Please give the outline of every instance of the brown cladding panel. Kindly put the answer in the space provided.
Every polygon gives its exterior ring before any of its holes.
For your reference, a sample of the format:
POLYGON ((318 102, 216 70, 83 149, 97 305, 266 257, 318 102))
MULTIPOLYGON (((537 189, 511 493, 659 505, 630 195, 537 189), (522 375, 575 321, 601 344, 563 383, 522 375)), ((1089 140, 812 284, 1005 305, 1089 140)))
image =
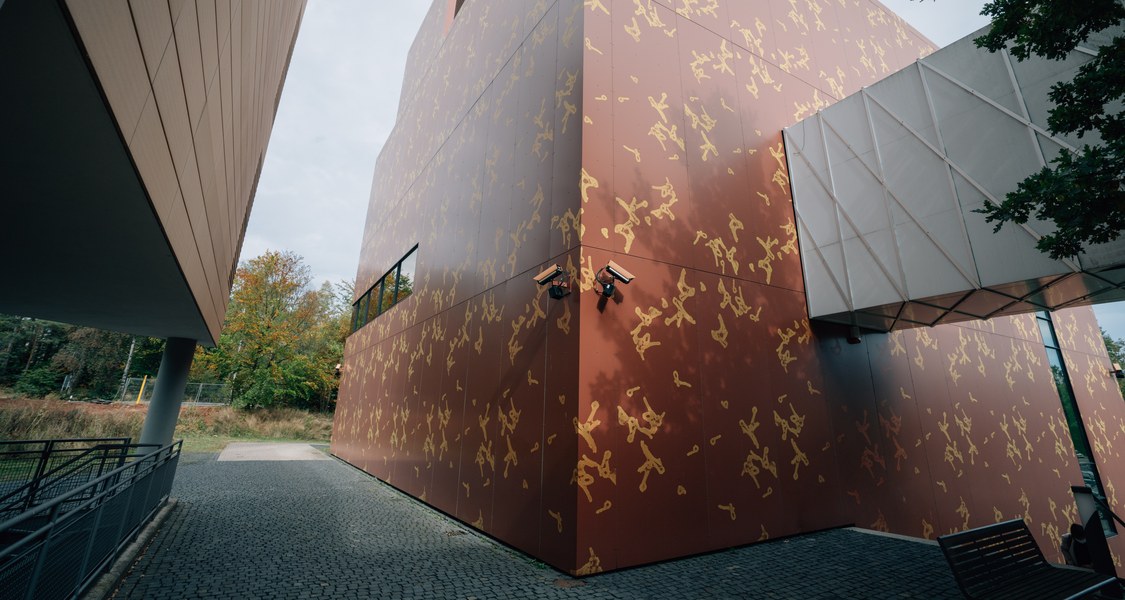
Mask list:
MULTIPOLYGON (((358 281, 360 294, 415 243, 419 244, 414 296, 349 337, 344 370, 362 370, 363 386, 349 383, 339 402, 347 417, 335 426, 374 438, 355 464, 475 526, 566 568, 573 568, 577 527, 574 498, 578 487, 570 479, 576 463, 574 428, 579 320, 577 303, 553 300, 530 277, 555 260, 577 278, 580 254, 550 255, 553 230, 563 237, 563 218, 578 210, 578 135, 581 39, 560 40, 559 28, 581 32, 580 2, 569 0, 561 4, 512 2, 494 5, 485 19, 469 4, 445 40, 447 46, 472 45, 472 54, 443 48, 415 87, 422 101, 404 108, 399 122, 421 128, 408 138, 393 134, 377 165, 358 281), (396 360, 405 347, 430 356, 426 340, 433 341, 432 359, 413 358, 416 374, 362 366, 396 360), (407 429, 390 443, 396 415, 408 408, 407 429), (556 169, 573 169, 569 186, 556 175, 556 169), (418 398, 410 397, 419 376, 418 398), (424 464, 414 464, 420 450, 424 464), (378 349, 372 360, 366 348, 378 349)), ((332 442, 338 455, 353 460, 357 441, 341 436, 332 442)))
MULTIPOLYGON (((787 375, 781 367, 771 334, 778 322, 789 325, 790 317, 773 309, 775 305, 766 301, 766 295, 776 295, 778 291, 707 273, 700 274, 698 298, 692 300, 696 334, 699 339, 701 368, 697 377, 675 377, 700 389, 704 409, 703 420, 707 428, 705 444, 701 444, 706 460, 708 493, 711 510, 720 504, 733 507, 731 515, 714 510, 708 511, 708 528, 711 547, 724 547, 791 533, 797 529, 799 513, 790 511, 787 519, 765 519, 794 498, 787 498, 784 482, 790 481, 793 468, 782 459, 802 434, 798 430, 781 439, 781 430, 776 427, 779 418, 788 427, 806 411, 800 398, 778 391, 787 375)), ((830 513, 831 505, 821 507, 823 512, 830 513)))
POLYGON ((684 86, 682 103, 673 102, 670 111, 682 104, 680 111, 685 115, 683 134, 694 218, 685 233, 704 232, 706 236, 693 235, 693 265, 698 268, 744 279, 757 279, 748 270, 754 268, 750 260, 759 249, 749 234, 755 230, 754 208, 761 200, 747 193, 750 183, 743 127, 744 113, 740 104, 735 45, 683 17, 677 20, 677 37, 680 41, 679 74, 684 86))
POLYGON ((498 76, 493 85, 493 97, 486 114, 484 124, 488 139, 484 157, 483 194, 475 247, 477 251, 475 280, 484 286, 473 290, 474 294, 496 285, 512 275, 506 260, 509 256, 511 207, 517 175, 514 158, 518 130, 516 122, 518 99, 516 84, 521 79, 522 68, 516 70, 524 51, 522 47, 498 76))
MULTIPOLYGON (((687 267, 677 296, 637 306, 613 305, 584 319, 581 387, 646 371, 646 365, 620 364, 595 355, 595 347, 644 348, 645 360, 673 372, 667 357, 691 356, 680 373, 701 372, 700 405, 687 413, 700 420, 709 496, 703 511, 714 548, 854 521, 866 527, 927 537, 1005 516, 1026 514, 1037 522, 1042 543, 1049 546, 1067 505, 1058 494, 1068 466, 1065 446, 1046 457, 1029 457, 1025 440, 1064 441, 1051 426, 1058 411, 1049 387, 1004 379, 1005 364, 1034 353, 1028 343, 981 330, 947 327, 876 338, 877 349, 849 346, 836 328, 820 328, 828 340, 816 340, 805 317, 785 159, 778 130, 858 88, 861 70, 852 71, 845 46, 858 53, 857 65, 878 72, 902 65, 929 50, 923 39, 867 1, 839 8, 823 2, 731 6, 726 17, 686 7, 606 1, 587 6, 583 145, 584 241, 591 255, 587 280, 607 258, 593 248, 611 248, 646 290, 668 288, 667 276, 647 269, 646 254, 687 267), (641 190, 676 179, 679 168, 662 165, 648 171, 645 141, 658 118, 667 141, 683 140, 687 182, 679 196, 677 222, 649 240, 641 190), (667 319, 685 309, 697 334, 684 340, 670 334, 667 319), (634 53, 656 64, 678 66, 678 78, 632 66, 634 53), (643 91, 650 78, 681 86, 679 95, 643 91), (1023 454, 1008 470, 1008 443, 994 440, 1009 431, 1023 454), (744 467, 762 482, 761 488, 739 485, 731 469, 744 467), (649 98, 671 117, 637 118, 649 98), (1011 488, 982 488, 977 478, 1001 477, 1011 488), (622 307, 629 320, 618 324, 608 313, 622 307), (978 407, 972 399, 986 396, 1006 399, 978 407), (855 391, 857 372, 874 374, 855 391), (758 527, 731 519, 749 513, 758 527), (1004 346, 1007 360, 996 358, 993 346, 1004 346), (1056 483, 1034 485, 1046 472, 1056 483), (740 348, 733 358, 714 348, 740 348), (722 419, 731 410, 742 411, 738 419, 722 419), (712 24, 717 18, 733 24, 725 29, 712 24), (704 276, 694 268, 722 274, 704 276), (660 35, 678 40, 669 46, 660 35)), ((575 553, 581 561, 589 549, 601 568, 616 568, 694 551, 696 541, 676 528, 697 515, 680 506, 677 521, 660 525, 675 546, 653 551, 654 541, 637 537, 626 519, 608 531, 592 526, 588 544, 582 529, 575 553)), ((645 496, 617 482, 612 505, 631 507, 645 496)), ((612 439, 613 458, 618 464, 634 459, 627 444, 612 439)), ((663 500, 634 510, 646 514, 672 506, 663 500)), ((645 387, 649 399, 662 395, 645 387)))
POLYGON ((251 186, 267 141, 285 64, 303 9, 303 1, 235 4, 205 0, 183 0, 175 2, 92 3, 73 3, 72 14, 144 182, 213 338, 217 337, 231 284, 229 274, 239 251, 233 232, 242 230, 253 190, 251 186), (247 91, 245 100, 258 99, 253 111, 258 124, 246 130, 235 122, 234 104, 244 97, 230 95, 230 88, 247 91), (176 192, 186 199, 189 220, 177 219, 172 197, 176 192), (253 63, 232 73, 226 67, 241 67, 246 56, 262 56, 264 64, 253 63), (229 19, 232 9, 240 18, 229 19))
MULTIPOLYGON (((816 93, 812 88, 759 58, 748 54, 746 59, 735 64, 738 86, 749 187, 742 206, 731 214, 727 228, 732 240, 737 235, 738 239, 731 244, 746 261, 740 277, 793 290, 803 290, 802 275, 797 254, 796 236, 787 170, 779 128, 764 125, 768 123, 787 123, 794 119, 795 107, 807 105, 807 98, 816 93)), ((713 248, 713 262, 722 263, 721 247, 713 248)))
MULTIPOLYGON (((135 163, 145 179, 150 200, 158 213, 167 215, 171 209, 174 201, 181 193, 178 186, 175 169, 160 120, 159 113, 150 89, 150 93, 133 134, 128 143, 133 153, 135 163)), ((171 226, 166 220, 164 226, 167 231, 171 226)))
POLYGON ((600 48, 610 48, 612 36, 612 24, 609 18, 590 19, 589 14, 596 8, 584 9, 583 35, 586 48, 583 58, 581 83, 582 109, 581 163, 579 185, 581 203, 573 220, 569 221, 581 244, 605 244, 610 237, 615 220, 615 199, 613 194, 614 152, 613 140, 614 108, 610 99, 613 93, 613 74, 612 55, 600 48))
MULTIPOLYGON (((219 40, 219 33, 217 21, 217 7, 215 3, 203 1, 196 3, 197 16, 199 25, 200 50, 202 59, 203 79, 206 93, 210 94, 213 86, 217 84, 219 40)), ((207 102, 213 106, 211 98, 209 96, 207 102)))
POLYGON ((78 30, 89 33, 84 38, 90 58, 102 82, 102 86, 115 112, 122 134, 126 140, 131 139, 151 94, 151 89, 146 77, 142 75, 146 68, 144 56, 134 31, 128 0, 115 0, 98 4, 87 2, 68 2, 67 6, 78 30))
MULTIPOLYGON (((862 526, 926 538, 1022 515, 1028 517, 1048 556, 1057 544, 1057 534, 1072 506, 1066 487, 1076 474, 1074 458, 1056 396, 1045 371, 1041 345, 984 331, 979 327, 950 326, 864 336, 876 381, 877 413, 858 422, 868 439, 862 463, 865 472, 850 477, 876 487, 859 497, 867 507, 858 521, 862 526), (875 521, 865 523, 875 511, 875 521)), ((849 462, 848 450, 840 460, 846 479, 849 462)))
MULTIPOLYGON (((666 35, 676 27, 676 14, 659 6, 654 6, 642 18, 637 30, 618 26, 615 19, 611 40, 614 80, 609 102, 613 109, 612 176, 601 198, 612 206, 611 221, 598 223, 595 214, 588 221, 586 243, 594 247, 603 247, 636 256, 681 257, 674 262, 689 265, 696 217, 687 169, 690 154, 684 144, 689 121, 684 115, 680 73, 669 66, 678 63, 678 37, 666 35), (666 27, 647 26, 649 19, 666 27)), ((591 164, 591 175, 595 178, 607 176, 591 164)), ((584 152, 584 160, 594 156, 584 152)))
POLYGON ((140 41, 148 71, 148 77, 152 79, 160 65, 172 39, 173 34, 171 17, 166 2, 146 2, 142 0, 130 0, 131 19, 136 25, 133 33, 140 41))
POLYGON ((459 479, 465 424, 463 419, 466 400, 465 388, 471 346, 468 332, 472 324, 471 302, 466 301, 438 315, 434 321, 441 333, 435 333, 434 363, 440 373, 441 384, 438 411, 438 433, 435 439, 436 457, 428 502, 449 514, 455 513, 459 497, 464 494, 459 479))
POLYGON ((164 126, 177 174, 182 178, 189 162, 194 162, 194 148, 188 117, 182 77, 174 43, 170 44, 153 76, 153 87, 162 122, 164 126))
POLYGON ((500 362, 503 369, 500 380, 500 391, 493 415, 497 425, 496 452, 496 467, 492 534, 529 553, 540 554, 541 527, 533 526, 541 520, 543 467, 541 450, 545 442, 543 428, 546 405, 546 359, 552 350, 547 344, 549 322, 546 312, 555 301, 547 296, 545 287, 536 285, 528 279, 514 280, 507 286, 505 304, 509 308, 504 317, 505 343, 500 362))
MULTIPOLYGON (((396 409, 392 422, 395 430, 391 437, 395 442, 391 480, 396 486, 411 495, 418 497, 425 496, 429 484, 432 465, 428 463, 425 429, 426 416, 431 405, 423 396, 422 380, 424 360, 419 351, 422 343, 424 324, 404 330, 398 337, 390 358, 394 366, 392 377, 400 383, 392 388, 392 402, 396 409)), ((398 312, 402 311, 404 307, 398 306, 398 312)))
MULTIPOLYGON (((622 285, 614 299, 603 298, 592 291, 583 291, 579 411, 587 423, 601 422, 580 442, 579 549, 592 548, 605 570, 707 550, 706 510, 721 510, 708 503, 701 450, 707 443, 698 394, 684 394, 674 382, 673 371, 693 369, 698 357, 694 330, 687 317, 676 319, 678 303, 688 298, 694 282, 683 280, 684 268, 637 259, 624 264, 644 285, 622 285)), ((586 254, 595 266, 605 265, 612 255, 594 250, 586 254)), ((685 310, 694 310, 693 303, 684 302, 685 310)))
POLYGON ((187 0, 180 18, 176 22, 174 28, 175 44, 183 78, 183 87, 188 107, 189 122, 193 128, 198 123, 206 100, 204 72, 199 25, 195 0, 187 0))
MULTIPOLYGON (((919 537, 933 538, 937 526, 934 475, 927 439, 933 436, 923 427, 922 414, 928 414, 922 407, 940 406, 946 398, 944 382, 939 381, 937 390, 928 390, 923 383, 911 377, 910 365, 912 360, 907 354, 905 336, 910 333, 898 332, 884 336, 867 335, 862 340, 869 356, 875 401, 874 409, 855 419, 864 444, 860 452, 845 452, 841 463, 854 472, 848 479, 861 478, 869 487, 864 494, 855 496, 856 502, 867 508, 856 521, 863 527, 896 531, 919 537), (888 505, 880 505, 879 497, 892 500, 888 505)), ((841 337, 836 337, 838 344, 846 343, 841 337)))
MULTIPOLYGON (((969 381, 951 381, 951 370, 958 371, 962 359, 959 330, 951 327, 936 329, 905 332, 905 344, 916 386, 925 435, 924 443, 931 465, 931 474, 938 489, 934 493, 937 509, 937 532, 943 534, 982 524, 981 519, 992 512, 984 513, 981 508, 989 503, 985 488, 975 484, 972 478, 965 476, 980 469, 975 461, 990 462, 980 454, 978 446, 985 442, 980 432, 990 423, 983 423, 984 417, 973 418, 977 410, 970 396, 969 381)), ((990 409, 989 420, 1005 418, 996 410, 998 402, 994 400, 990 409)), ((988 396, 997 397, 996 388, 988 396)), ((1002 441, 993 439, 988 444, 1002 441)))
MULTIPOLYGON (((1091 308, 1083 307, 1058 311, 1052 314, 1057 337, 1063 349, 1064 359, 1074 391, 1074 395, 1093 451, 1098 472, 1104 486, 1104 492, 1115 513, 1122 514, 1124 497, 1119 492, 1125 484, 1125 468, 1122 461, 1122 447, 1125 443, 1125 406, 1116 380, 1111 374, 1110 360, 1102 342, 1100 330, 1091 308)), ((1118 562, 1125 554, 1125 542, 1122 538, 1122 528, 1118 526, 1119 535, 1110 539, 1111 548, 1118 562)))
MULTIPOLYGON (((581 322, 580 294, 572 293, 564 299, 549 301, 544 307, 546 326, 543 343, 546 349, 544 373, 543 440, 541 447, 542 479, 540 486, 542 493, 541 507, 537 520, 539 525, 540 549, 538 556, 561 569, 571 571, 577 568, 575 552, 579 529, 577 502, 585 502, 573 477, 583 442, 576 433, 579 420, 579 391, 577 386, 579 370, 579 334, 581 322)), ((575 265, 579 251, 575 250, 559 263, 575 265)), ((572 274, 569 282, 575 283, 572 274)))
POLYGON ((502 349, 505 339, 503 317, 505 309, 503 285, 473 298, 470 303, 474 317, 469 330, 471 350, 468 354, 468 372, 465 384, 466 400, 462 436, 463 451, 461 456, 460 479, 463 493, 459 498, 455 516, 461 520, 487 532, 493 531, 493 513, 494 479, 498 476, 497 463, 498 451, 503 441, 499 439, 499 425, 496 413, 500 404, 500 386, 502 349))
POLYGON ((518 106, 514 116, 518 127, 513 164, 516 175, 510 211, 509 249, 503 263, 510 278, 548 260, 553 186, 554 152, 556 101, 558 9, 553 5, 536 28, 532 30, 520 63, 520 85, 515 91, 518 106))
POLYGON ((550 217, 547 224, 551 228, 548 256, 555 257, 577 246, 579 242, 579 204, 576 200, 578 193, 574 183, 581 178, 581 138, 583 127, 583 76, 582 61, 583 51, 582 2, 578 0, 560 0, 557 4, 557 39, 556 62, 553 161, 553 174, 550 195, 550 217))
MULTIPOLYGON (((340 393, 346 417, 337 426, 376 438, 369 451, 384 462, 356 464, 564 570, 585 574, 849 523, 923 538, 1023 514, 1048 554, 1075 510, 1065 487, 1078 478, 1073 451, 1033 321, 1024 316, 864 337, 860 345, 846 343, 846 328, 807 322, 780 129, 930 50, 925 40, 873 2, 695 2, 568 1, 523 3, 468 4, 446 33, 438 1, 414 46, 398 125, 377 165, 359 275, 361 292, 415 242, 421 242, 417 297, 354 334, 348 341, 346 368, 384 362, 433 336, 443 373, 425 377, 416 400, 401 395, 418 376, 377 367, 340 393), (410 422, 424 439, 435 430, 421 421, 434 397, 447 417, 449 456, 433 463, 428 485, 403 480, 413 459, 388 443, 394 412, 410 406, 410 422), (549 261, 563 265, 576 289, 566 300, 551 300, 529 278, 549 261), (594 293, 594 274, 612 258, 637 276, 611 300, 594 293), (356 418, 358 403, 383 417, 356 418), (552 162, 536 154, 553 146, 552 162), (553 51, 557 67, 543 69, 553 51)), ((1088 325, 1062 323, 1075 379, 1099 391, 1094 358, 1079 356, 1088 325)), ((1116 441, 1111 402, 1084 400, 1103 449, 1116 441)), ((333 450, 350 461, 354 452, 341 437, 333 450)))

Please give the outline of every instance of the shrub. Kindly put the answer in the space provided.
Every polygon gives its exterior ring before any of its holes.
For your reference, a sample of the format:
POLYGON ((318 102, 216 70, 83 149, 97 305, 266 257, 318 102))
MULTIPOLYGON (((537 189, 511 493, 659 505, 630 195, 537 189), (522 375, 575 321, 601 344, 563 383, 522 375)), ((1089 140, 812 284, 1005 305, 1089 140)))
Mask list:
POLYGON ((38 366, 27 371, 20 376, 15 385, 15 391, 19 394, 27 396, 41 397, 58 390, 63 377, 61 373, 50 366, 38 366))

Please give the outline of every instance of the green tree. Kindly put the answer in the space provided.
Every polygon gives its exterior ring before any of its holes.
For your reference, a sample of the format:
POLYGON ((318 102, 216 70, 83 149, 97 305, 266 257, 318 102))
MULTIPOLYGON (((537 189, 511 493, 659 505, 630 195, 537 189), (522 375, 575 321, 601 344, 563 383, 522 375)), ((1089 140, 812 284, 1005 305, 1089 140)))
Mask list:
MULTIPOLYGON (((1101 332, 1111 363, 1119 365, 1125 366, 1125 339, 1114 339, 1102 328, 1101 332)), ((1123 396, 1125 396, 1125 379, 1116 379, 1123 396)))
MULTIPOLYGON (((66 375, 71 375, 69 395, 81 398, 87 397, 110 398, 118 394, 129 346, 134 337, 126 334, 11 315, 0 315, 0 386, 10 386, 23 395, 40 396, 59 391, 66 375)), ((136 344, 129 376, 155 375, 163 352, 164 340, 136 336, 136 344)))
POLYGON ((57 390, 62 381, 63 372, 52 364, 53 357, 66 342, 67 335, 74 328, 70 325, 16 316, 3 316, 0 320, 0 385, 14 387, 20 394, 40 396, 57 390))
POLYGON ((52 366, 70 377, 71 395, 80 398, 89 397, 107 399, 116 398, 121 392, 120 388, 131 344, 136 340, 129 376, 156 375, 164 344, 163 340, 86 327, 74 327, 68 331, 65 342, 50 360, 52 366))
POLYGON ((105 398, 117 394, 131 338, 130 335, 84 327, 76 327, 68 332, 66 342, 51 359, 51 364, 62 372, 71 376, 71 388, 86 392, 82 394, 105 398))
POLYGON ((343 337, 346 333, 346 305, 342 306, 337 292, 327 282, 319 289, 312 289, 310 270, 296 253, 269 251, 239 266, 222 335, 216 348, 197 351, 192 378, 230 383, 235 405, 245 407, 293 406, 301 408, 327 410, 334 400, 336 385, 335 367, 342 357, 343 337))
MULTIPOLYGON (((1063 149, 1049 166, 1028 177, 998 205, 990 202, 980 210, 989 222, 996 222, 996 232, 1008 221, 1023 225, 1031 216, 1055 223, 1056 231, 1041 238, 1036 247, 1056 259, 1078 255, 1084 245, 1114 241, 1125 228, 1125 122, 1120 103, 1125 96, 1125 38, 1118 29, 1114 38, 1101 45, 1095 58, 1081 67, 1073 81, 1054 84, 1049 97, 1055 105, 1048 118, 1048 129, 1056 135, 1073 134, 1081 138, 1093 131, 1101 141, 1084 145, 1075 155, 1063 149)), ((985 5, 981 13, 994 19, 989 33, 975 40, 977 45, 995 52, 1009 44, 1011 53, 1022 61, 1033 54, 1054 60, 1062 59, 1093 34, 1121 25, 1125 15, 1125 7, 1120 0, 994 0, 985 5)))

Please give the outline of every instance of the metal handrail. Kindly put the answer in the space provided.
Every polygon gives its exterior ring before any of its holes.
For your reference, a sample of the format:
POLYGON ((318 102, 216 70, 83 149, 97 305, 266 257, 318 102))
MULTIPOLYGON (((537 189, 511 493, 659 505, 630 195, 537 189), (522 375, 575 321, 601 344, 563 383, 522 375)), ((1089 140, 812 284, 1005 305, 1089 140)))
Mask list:
POLYGON ((133 444, 134 449, 155 449, 148 453, 132 455, 133 460, 22 514, 0 522, 0 538, 6 533, 19 535, 19 539, 0 549, 0 588, 27 599, 77 597, 91 584, 157 510, 169 495, 182 445, 182 440, 162 447, 156 444, 133 444), (56 552, 59 544, 73 548, 78 552, 56 552))
POLYGON ((1091 493, 1090 495, 1098 505, 1123 527, 1125 527, 1125 522, 1110 508, 1108 504, 1101 499, 1095 494, 1091 493))
MULTIPOLYGON (((92 441, 103 442, 123 442, 127 443, 132 439, 128 437, 108 437, 106 438, 66 438, 50 439, 28 440, 6 440, 0 441, 0 446, 7 445, 53 444, 79 442, 88 442, 92 441)), ((13 452, 22 452, 20 451, 10 451, 13 452)))
MULTIPOLYGON (((128 444, 133 440, 129 438, 61 438, 59 439, 22 440, 6 440, 0 441, 0 458, 4 458, 20 460, 32 456, 37 457, 34 473, 27 476, 27 481, 33 481, 43 475, 44 470, 55 454, 72 453, 76 450, 81 450, 85 448, 58 448, 67 444, 116 444, 128 444), (22 450, 9 450, 3 449, 11 446, 39 446, 38 448, 22 450)), ((0 465, 7 463, 0 459, 0 465)))
MULTIPOLYGON (((0 523, 0 533, 8 530, 19 524, 43 513, 53 510, 59 505, 84 492, 89 488, 98 486, 102 483, 118 476, 129 468, 134 468, 148 460, 158 458, 168 452, 170 453, 175 446, 177 454, 183 440, 161 447, 157 444, 136 444, 132 446, 140 448, 151 447, 159 449, 149 453, 141 454, 137 460, 125 464, 77 488, 24 512, 17 516, 0 523)), ((98 498, 94 497, 89 499, 77 509, 98 498)), ((103 490, 115 489, 121 484, 115 484, 114 487, 103 490)), ((2 550, 10 550, 14 545, 2 550)), ((134 477, 138 474, 135 470, 134 477)))
POLYGON ((129 446, 129 438, 123 438, 125 443, 117 444, 100 444, 84 449, 70 449, 82 452, 56 465, 46 472, 40 473, 49 460, 49 449, 47 455, 37 469, 36 475, 24 484, 0 498, 0 513, 4 512, 12 505, 23 502, 25 510, 31 507, 37 494, 59 480, 72 475, 94 461, 90 460, 77 464, 97 452, 101 451, 103 464, 106 457, 106 450, 119 449, 123 451, 118 458, 119 466, 126 456, 129 446), (18 497, 29 490, 26 499, 21 499, 16 502, 10 501, 14 497, 18 497), (52 477, 56 479, 45 485, 42 483, 52 477), (73 467, 69 472, 60 473, 64 468, 73 467))

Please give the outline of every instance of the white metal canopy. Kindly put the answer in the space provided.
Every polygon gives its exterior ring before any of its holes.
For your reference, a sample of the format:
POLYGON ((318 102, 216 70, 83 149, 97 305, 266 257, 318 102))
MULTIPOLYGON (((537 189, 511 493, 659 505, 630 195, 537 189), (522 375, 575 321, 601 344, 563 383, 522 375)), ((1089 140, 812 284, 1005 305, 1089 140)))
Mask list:
POLYGON ((1007 224, 998 232, 977 212, 987 200, 998 203, 1021 181, 1046 165, 1061 151, 1099 142, 1095 134, 1079 139, 1051 135, 1047 128, 1050 86, 1070 79, 1095 53, 1082 47, 1060 62, 1033 58, 1020 62, 1005 51, 990 53, 972 43, 982 30, 945 48, 784 130, 810 317, 884 330, 1125 299, 1125 240, 1086 249, 1078 258, 1056 261, 1035 249, 1035 243, 1054 228, 1050 223, 1007 224))

